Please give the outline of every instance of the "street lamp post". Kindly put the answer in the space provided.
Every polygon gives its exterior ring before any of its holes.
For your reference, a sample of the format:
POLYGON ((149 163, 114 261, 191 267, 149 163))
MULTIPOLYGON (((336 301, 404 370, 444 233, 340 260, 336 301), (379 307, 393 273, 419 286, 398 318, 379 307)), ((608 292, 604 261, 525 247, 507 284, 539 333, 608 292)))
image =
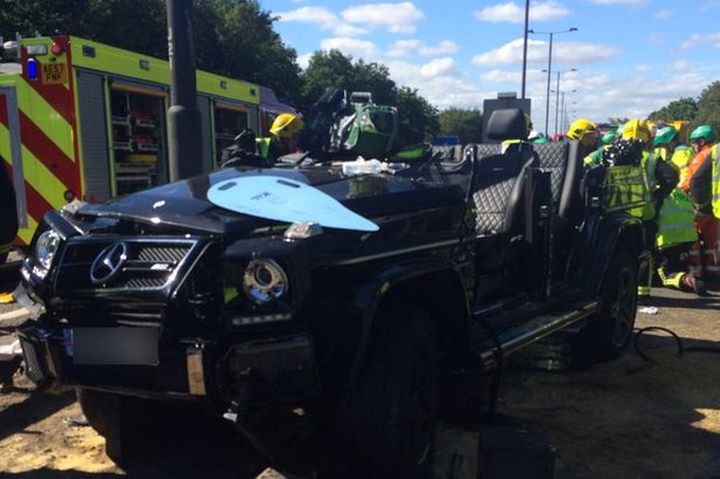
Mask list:
POLYGON ((558 134, 558 122, 559 110, 560 88, 560 74, 568 72, 575 72, 578 70, 574 68, 569 70, 559 71, 557 72, 556 93, 556 101, 555 124, 555 133, 558 134))
POLYGON ((526 98, 526 82, 527 60, 528 36, 529 31, 528 28, 529 24, 529 20, 530 0, 526 0, 525 11, 524 33, 523 54, 522 77, 521 94, 521 98, 524 99, 526 98))
POLYGON ((544 35, 549 35, 549 45, 548 66, 547 70, 548 76, 547 82, 546 103, 545 134, 549 137, 549 118, 550 98, 552 57, 553 41, 554 35, 564 33, 570 33, 578 30, 575 26, 569 29, 560 31, 544 32, 529 30, 528 33, 544 35))

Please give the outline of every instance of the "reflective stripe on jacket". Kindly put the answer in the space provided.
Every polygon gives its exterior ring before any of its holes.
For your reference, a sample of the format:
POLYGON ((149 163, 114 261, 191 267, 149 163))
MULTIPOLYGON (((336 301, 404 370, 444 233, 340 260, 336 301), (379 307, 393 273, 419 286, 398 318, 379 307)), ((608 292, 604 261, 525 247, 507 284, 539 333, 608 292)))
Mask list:
POLYGON ((265 159, 268 159, 270 154, 270 147, 272 139, 269 137, 262 138, 256 138, 256 145, 260 156, 265 159))

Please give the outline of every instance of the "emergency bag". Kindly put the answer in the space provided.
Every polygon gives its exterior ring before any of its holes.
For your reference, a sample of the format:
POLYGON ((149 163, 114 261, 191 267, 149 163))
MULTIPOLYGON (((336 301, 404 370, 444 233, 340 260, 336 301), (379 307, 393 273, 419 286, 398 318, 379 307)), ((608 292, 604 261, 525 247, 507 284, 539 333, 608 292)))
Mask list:
POLYGON ((352 113, 339 119, 332 137, 332 145, 336 151, 349 151, 366 158, 384 158, 393 148, 398 135, 399 121, 397 109, 393 107, 371 103, 354 103, 352 113))

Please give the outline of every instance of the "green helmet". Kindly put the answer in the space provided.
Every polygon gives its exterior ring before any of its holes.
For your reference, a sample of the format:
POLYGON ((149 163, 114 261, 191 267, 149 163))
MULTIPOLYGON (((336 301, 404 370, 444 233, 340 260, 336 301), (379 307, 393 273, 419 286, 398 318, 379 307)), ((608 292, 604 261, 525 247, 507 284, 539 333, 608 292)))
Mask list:
POLYGON ((713 129, 710 125, 705 124, 699 126, 692 131, 690 138, 691 141, 695 141, 703 138, 706 142, 710 143, 715 140, 715 133, 713 129))
POLYGON ((670 126, 667 126, 657 131, 654 141, 654 146, 656 147, 668 145, 670 143, 676 138, 678 132, 675 128, 670 126))
POLYGON ((601 141, 603 145, 608 145, 612 143, 618 136, 618 135, 617 131, 612 130, 607 132, 602 136, 601 141))

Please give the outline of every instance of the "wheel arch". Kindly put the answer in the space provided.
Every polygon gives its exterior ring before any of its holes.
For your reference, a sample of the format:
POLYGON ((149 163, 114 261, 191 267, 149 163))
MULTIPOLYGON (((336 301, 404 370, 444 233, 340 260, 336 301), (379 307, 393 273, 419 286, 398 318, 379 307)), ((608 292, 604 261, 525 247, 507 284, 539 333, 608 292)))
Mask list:
POLYGON ((644 261, 649 254, 645 247, 646 242, 643 224, 639 219, 624 216, 606 218, 599 224, 595 235, 589 243, 592 254, 589 256, 585 288, 588 292, 594 295, 598 294, 613 256, 619 248, 625 248, 639 262, 644 261))
POLYGON ((355 307, 361 312, 362 326, 351 373, 350 386, 354 384, 367 359, 368 345, 372 339, 376 326, 376 320, 385 305, 393 301, 400 301, 426 308, 435 326, 441 350, 449 353, 454 362, 460 365, 466 365, 474 360, 468 340, 468 322, 470 315, 470 307, 462 275, 452 263, 442 260, 425 260, 397 264, 380 272, 358 290, 355 299, 355 307))

